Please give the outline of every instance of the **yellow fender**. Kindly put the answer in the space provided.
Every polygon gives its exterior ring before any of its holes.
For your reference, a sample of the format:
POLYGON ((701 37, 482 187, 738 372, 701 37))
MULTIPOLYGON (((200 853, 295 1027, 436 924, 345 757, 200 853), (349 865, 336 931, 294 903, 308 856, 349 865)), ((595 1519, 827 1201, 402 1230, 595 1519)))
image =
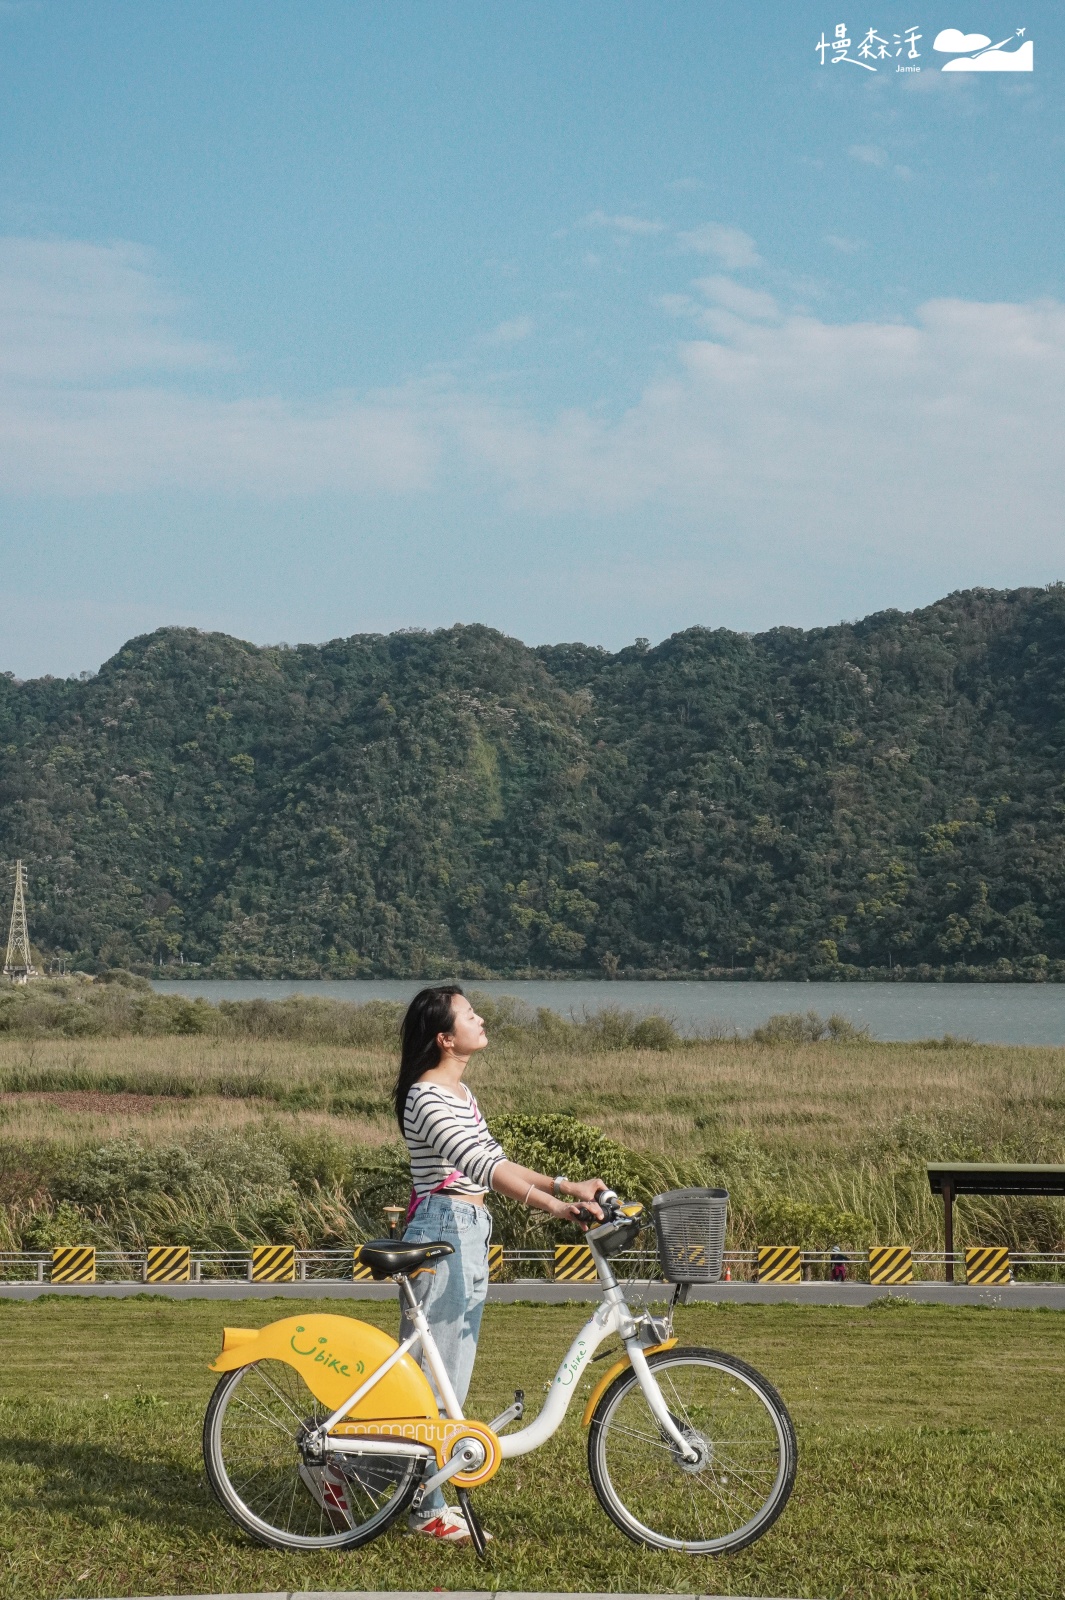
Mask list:
MULTIPOLYGON (((595 1409, 601 1397, 616 1377, 632 1364, 627 1352, 623 1359, 616 1362, 602 1377, 591 1392, 582 1417, 582 1426, 589 1427, 595 1409)), ((663 1342, 646 1348, 643 1354, 648 1355, 673 1348, 679 1341, 674 1337, 663 1342)))
MULTIPOLYGON (((221 1374, 267 1358, 287 1363, 299 1373, 316 1399, 335 1411, 399 1348, 396 1341, 378 1329, 352 1317, 313 1314, 279 1320, 261 1329, 224 1328, 222 1352, 210 1369, 221 1374)), ((440 1413, 429 1382, 416 1362, 405 1354, 347 1415, 350 1419, 403 1418, 438 1418, 440 1413)))

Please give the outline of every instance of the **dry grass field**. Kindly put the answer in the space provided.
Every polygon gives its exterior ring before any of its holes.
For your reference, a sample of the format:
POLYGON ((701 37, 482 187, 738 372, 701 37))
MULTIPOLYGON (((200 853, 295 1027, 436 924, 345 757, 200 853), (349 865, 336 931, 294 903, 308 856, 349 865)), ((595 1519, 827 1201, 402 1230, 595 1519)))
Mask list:
MULTIPOLYGON (((922 1163, 933 1158, 1046 1161, 1065 1160, 1065 1051, 961 1044, 885 1044, 866 1041, 767 1044, 744 1039, 690 1042, 676 1048, 575 1051, 505 1039, 475 1061, 469 1075, 488 1117, 568 1113, 650 1162, 652 1172, 726 1183, 733 1195, 734 1240, 749 1243, 752 1228, 777 1204, 779 1230, 804 1226, 797 1208, 822 1209, 823 1232, 839 1217, 859 1218, 869 1237, 938 1248, 940 1209, 927 1190, 922 1163)), ((16 1172, 27 1151, 55 1155, 130 1139, 147 1148, 197 1147, 226 1135, 349 1152, 352 1162, 395 1151, 396 1134, 387 1099, 395 1059, 387 1049, 196 1035, 105 1039, 0 1038, 0 1171, 16 1172)), ((959 1212, 960 1237, 1045 1249, 1065 1247, 1065 1218, 1055 1202, 967 1202, 959 1212)), ((0 1199, 15 1200, 10 1179, 0 1199)))
MULTIPOLYGON (((669 1155, 707 1143, 708 1130, 746 1136, 768 1147, 822 1154, 863 1146, 875 1129, 884 1132, 911 1118, 1000 1140, 1061 1144, 1065 1131, 1065 1050, 956 1043, 820 1043, 785 1045, 726 1040, 692 1043, 677 1051, 633 1050, 577 1055, 492 1047, 470 1065, 469 1079, 487 1113, 569 1110, 630 1147, 669 1155)), ((238 1127, 250 1118, 299 1116, 362 1143, 376 1144, 395 1135, 387 1097, 396 1065, 391 1053, 333 1046, 195 1036, 92 1040, 0 1039, 0 1138, 82 1142, 131 1133, 152 1141, 220 1123, 238 1127)))

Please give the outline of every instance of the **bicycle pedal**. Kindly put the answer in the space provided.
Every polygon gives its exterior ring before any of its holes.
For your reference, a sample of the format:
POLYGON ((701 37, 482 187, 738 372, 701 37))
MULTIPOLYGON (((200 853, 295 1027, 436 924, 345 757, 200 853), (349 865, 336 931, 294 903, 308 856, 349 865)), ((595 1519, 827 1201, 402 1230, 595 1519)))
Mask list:
POLYGON ((516 1389, 514 1393, 514 1402, 488 1424, 493 1433, 498 1433, 512 1422, 521 1419, 524 1414, 524 1390, 516 1389))
POLYGON ((470 1531, 471 1541, 479 1559, 484 1560, 487 1552, 487 1542, 482 1525, 475 1511, 468 1491, 460 1488, 457 1492, 462 1512, 470 1531))

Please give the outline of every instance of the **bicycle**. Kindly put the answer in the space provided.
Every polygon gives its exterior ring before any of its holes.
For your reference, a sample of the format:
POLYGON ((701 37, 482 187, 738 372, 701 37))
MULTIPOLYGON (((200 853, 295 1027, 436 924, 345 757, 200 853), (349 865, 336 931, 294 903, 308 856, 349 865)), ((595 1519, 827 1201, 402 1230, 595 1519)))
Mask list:
POLYGON ((503 1461, 539 1449, 560 1427, 584 1369, 611 1334, 620 1337, 625 1352, 596 1383, 584 1409, 590 1476, 602 1509, 628 1538, 656 1549, 711 1555, 737 1551, 762 1536, 781 1514, 791 1493, 798 1458, 794 1430, 783 1402, 771 1384, 744 1361, 713 1350, 681 1346, 672 1329, 674 1306, 685 1301, 691 1278, 705 1277, 706 1249, 700 1245, 680 1254, 687 1281, 677 1281, 665 1316, 632 1310, 609 1262, 632 1244, 644 1225, 641 1208, 604 1191, 598 1198, 605 1220, 584 1234, 598 1272, 602 1301, 563 1357, 539 1416, 515 1433, 502 1432, 525 1415, 523 1391, 490 1425, 464 1418, 409 1279, 452 1251, 448 1244, 375 1241, 361 1247, 360 1258, 376 1279, 394 1278, 415 1330, 402 1344, 355 1318, 322 1314, 283 1319, 260 1330, 225 1328, 222 1353, 211 1369, 223 1373, 205 1413, 203 1444, 208 1481, 228 1514, 257 1542, 287 1550, 355 1548, 379 1536, 428 1492, 450 1481, 458 1493, 476 1551, 483 1557, 486 1542, 469 1493, 493 1478, 503 1461), (421 1347, 444 1403, 443 1415, 414 1353, 421 1347))

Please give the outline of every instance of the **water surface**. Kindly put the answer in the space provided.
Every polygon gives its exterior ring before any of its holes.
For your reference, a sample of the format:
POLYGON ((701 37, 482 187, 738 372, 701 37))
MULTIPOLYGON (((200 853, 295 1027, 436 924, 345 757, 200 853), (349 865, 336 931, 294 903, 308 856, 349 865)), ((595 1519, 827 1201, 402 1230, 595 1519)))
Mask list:
MULTIPOLYGON (((826 1017, 836 1011, 883 1040, 908 1040, 953 1035, 983 1042, 1065 1045, 1065 985, 1029 984, 746 982, 559 980, 470 980, 466 987, 497 996, 514 995, 534 1007, 546 1006, 566 1017, 613 1006, 643 1014, 660 1011, 687 1035, 735 1029, 745 1033, 775 1013, 814 1010, 826 1017)), ((408 1001, 426 980, 365 979, 336 981, 202 980, 154 983, 156 990, 219 999, 281 998, 298 993, 361 1003, 376 998, 408 1001)))

